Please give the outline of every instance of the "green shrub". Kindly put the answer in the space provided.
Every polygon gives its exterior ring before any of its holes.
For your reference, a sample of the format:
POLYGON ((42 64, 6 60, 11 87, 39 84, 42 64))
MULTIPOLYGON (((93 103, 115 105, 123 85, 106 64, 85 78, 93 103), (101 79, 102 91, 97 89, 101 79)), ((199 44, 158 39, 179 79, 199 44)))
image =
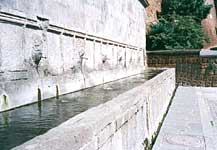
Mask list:
POLYGON ((212 8, 212 5, 206 5, 204 2, 204 0, 162 0, 162 15, 174 14, 182 16, 191 16, 196 20, 200 22, 204 19, 206 18, 209 13, 211 8, 212 8))
POLYGON ((182 49, 195 49, 202 48, 204 41, 208 42, 208 38, 202 29, 201 23, 202 19, 206 18, 211 8, 211 5, 205 5, 203 0, 163 0, 162 5, 162 12, 158 23, 151 26, 151 30, 147 35, 147 49, 151 50, 182 49))

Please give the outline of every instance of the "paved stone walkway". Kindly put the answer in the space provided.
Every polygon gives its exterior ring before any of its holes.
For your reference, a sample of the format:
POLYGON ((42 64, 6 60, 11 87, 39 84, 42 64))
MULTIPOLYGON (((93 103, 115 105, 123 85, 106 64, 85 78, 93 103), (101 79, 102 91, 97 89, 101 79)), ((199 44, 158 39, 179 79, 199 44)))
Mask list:
POLYGON ((169 111, 167 116, 164 122, 155 144, 152 150, 217 150, 217 88, 192 87, 182 87, 178 87, 178 88, 169 111))

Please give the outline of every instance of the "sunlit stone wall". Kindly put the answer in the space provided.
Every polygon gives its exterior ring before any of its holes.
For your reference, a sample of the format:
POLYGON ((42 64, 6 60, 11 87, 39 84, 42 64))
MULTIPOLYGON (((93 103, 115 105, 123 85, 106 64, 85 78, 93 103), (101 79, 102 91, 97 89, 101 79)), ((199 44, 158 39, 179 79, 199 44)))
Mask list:
POLYGON ((40 0, 1 0, 0 3, 0 111, 6 110, 43 99, 52 97, 111 81, 141 72, 144 68, 145 40, 145 8, 139 1, 131 0, 40 0))

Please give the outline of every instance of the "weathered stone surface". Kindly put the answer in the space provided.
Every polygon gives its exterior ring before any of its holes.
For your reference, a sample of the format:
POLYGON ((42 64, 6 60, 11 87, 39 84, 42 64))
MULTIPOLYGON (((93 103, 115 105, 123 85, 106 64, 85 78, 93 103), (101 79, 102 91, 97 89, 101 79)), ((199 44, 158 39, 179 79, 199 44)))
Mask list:
MULTIPOLYGON (((104 0, 72 0, 74 1, 66 0, 63 1, 57 0, 52 1, 48 0, 15 0, 11 1, 5 0, 0 0, 0 85, 0 96, 2 100, 6 95, 7 107, 0 107, 0 112, 6 110, 23 105, 35 102, 40 98, 45 99, 57 96, 57 94, 64 94, 96 85, 104 83, 139 73, 144 69, 145 36, 145 9, 139 1, 129 0, 114 0, 110 1, 104 0), (41 94, 38 94, 39 89, 41 94)), ((4 103, 1 99, 0 106, 4 103)))
POLYGON ((209 150, 213 150, 217 149, 217 137, 216 130, 217 132, 217 127, 215 123, 217 118, 213 114, 213 106, 215 110, 216 109, 212 102, 216 103, 217 100, 212 98, 217 95, 217 88, 197 87, 182 87, 178 87, 178 88, 169 111, 167 116, 164 122, 156 142, 154 146, 153 150, 182 150, 180 149, 202 150, 206 149, 209 150))
POLYGON ((127 92, 122 94, 110 101, 104 104, 89 110, 74 117, 57 127, 49 131, 45 134, 37 137, 20 146, 13 149, 18 150, 65 150, 69 149, 78 150, 142 150, 144 149, 143 141, 148 137, 149 141, 151 137, 157 129, 158 125, 161 121, 170 101, 173 92, 175 88, 175 69, 169 69, 143 84, 127 92), (142 105, 140 103, 143 103, 142 107, 137 107, 142 105), (144 98, 149 96, 149 99, 144 98), (158 97, 157 100, 153 98, 158 97))

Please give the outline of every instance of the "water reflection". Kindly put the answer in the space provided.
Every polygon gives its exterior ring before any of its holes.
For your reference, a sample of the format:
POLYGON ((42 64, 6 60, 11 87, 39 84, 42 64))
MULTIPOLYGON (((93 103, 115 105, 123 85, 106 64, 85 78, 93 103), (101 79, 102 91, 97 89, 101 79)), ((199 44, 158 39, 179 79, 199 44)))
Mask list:
POLYGON ((2 121, 3 127, 8 128, 9 126, 9 112, 3 112, 2 115, 2 121))
POLYGON ((36 136, 44 133, 50 129, 57 126, 72 117, 93 107, 106 102, 126 91, 140 85, 146 81, 162 71, 163 70, 146 70, 144 73, 139 75, 128 78, 99 86, 78 92, 58 97, 60 99, 56 99, 56 98, 44 101, 7 112, 1 113, 0 116, 0 150, 6 150, 12 148, 25 142, 31 139, 36 136))

